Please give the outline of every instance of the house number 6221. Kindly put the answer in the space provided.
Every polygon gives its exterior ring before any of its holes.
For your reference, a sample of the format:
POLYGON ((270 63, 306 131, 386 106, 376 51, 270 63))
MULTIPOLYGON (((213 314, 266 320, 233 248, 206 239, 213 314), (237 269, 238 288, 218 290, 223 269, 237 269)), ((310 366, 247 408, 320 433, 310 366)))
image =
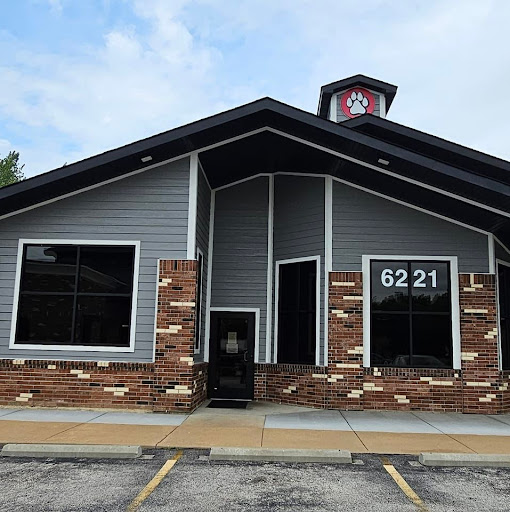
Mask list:
MULTIPOLYGON (((381 283, 386 287, 390 287, 394 286, 399 287, 408 287, 408 272, 404 269, 398 269, 394 272, 390 269, 384 269, 381 274, 381 283)), ((427 277, 430 277, 430 285, 433 289, 437 287, 437 271, 435 269, 428 273, 421 269, 416 269, 413 273, 414 280, 413 287, 420 288, 426 288, 428 284, 427 277)))

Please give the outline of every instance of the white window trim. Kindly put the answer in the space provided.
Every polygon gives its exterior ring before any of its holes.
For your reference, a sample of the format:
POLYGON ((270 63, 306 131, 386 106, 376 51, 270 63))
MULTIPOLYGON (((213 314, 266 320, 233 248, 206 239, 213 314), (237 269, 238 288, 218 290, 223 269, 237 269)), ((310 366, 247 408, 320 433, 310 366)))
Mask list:
POLYGON ((316 261, 317 268, 316 283, 316 344, 315 365, 320 366, 320 317, 321 313, 320 302, 320 292, 321 288, 320 283, 321 278, 320 265, 320 255, 315 256, 305 257, 280 260, 276 261, 275 270, 275 303, 274 334, 274 345, 273 349, 274 353, 274 363, 278 365, 278 313, 279 291, 279 271, 280 265, 296 263, 308 261, 316 261))
POLYGON ((253 308, 231 307, 211 307, 209 312, 231 312, 235 313, 239 312, 244 313, 255 313, 255 329, 254 352, 254 363, 259 363, 259 348, 260 344, 259 340, 260 326, 260 308, 253 308))
POLYGON ((460 313, 458 275, 458 258, 454 256, 397 256, 389 254, 390 255, 362 255, 362 261, 363 283, 363 367, 370 367, 370 357, 371 341, 370 337, 371 327, 371 304, 370 283, 371 285, 370 264, 370 260, 388 260, 431 261, 445 261, 450 263, 451 301, 452 341, 452 361, 454 370, 461 370, 460 313))
MULTIPOLYGON (((197 332, 195 332, 195 337, 194 354, 199 354, 201 350, 201 330, 203 314, 203 308, 201 303, 200 305, 199 312, 199 316, 197 320, 197 332), (197 340, 198 342, 198 349, 197 346, 197 340)), ((196 254, 197 265, 199 261, 199 256, 203 257, 202 258, 200 273, 200 282, 199 284, 201 292, 200 302, 203 303, 204 291, 203 285, 204 275, 204 255, 201 249, 197 247, 196 254)), ((199 306, 198 301, 195 306, 195 310, 196 312, 199 306)))
POLYGON ((19 239, 18 248, 13 305, 13 310, 11 320, 11 326, 9 346, 9 350, 66 351, 132 353, 135 349, 137 305, 140 259, 140 249, 141 245, 140 241, 98 240, 54 239, 19 239), (53 345, 31 344, 16 344, 15 340, 20 293, 21 270, 22 270, 24 246, 30 244, 71 245, 122 246, 131 246, 135 247, 134 268, 131 313, 130 343, 129 347, 116 347, 75 345, 53 345))

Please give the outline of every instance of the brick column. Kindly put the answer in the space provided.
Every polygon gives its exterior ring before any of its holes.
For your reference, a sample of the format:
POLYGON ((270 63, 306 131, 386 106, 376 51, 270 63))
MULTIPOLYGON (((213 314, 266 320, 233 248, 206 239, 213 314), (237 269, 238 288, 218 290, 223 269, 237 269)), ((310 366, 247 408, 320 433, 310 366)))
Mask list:
POLYGON ((328 380, 327 407, 335 409, 362 409, 363 381, 363 299, 362 272, 337 272, 329 274, 329 305, 328 380))
POLYGON ((196 261, 176 260, 159 260, 158 297, 156 327, 156 339, 154 377, 154 411, 164 412, 169 411, 189 412, 197 403, 192 397, 197 390, 196 376, 193 365, 195 322, 196 272, 196 261))
POLYGON ((501 410, 502 398, 501 381, 498 363, 497 305, 495 283, 496 276, 485 274, 459 274, 462 373, 463 385, 463 412, 478 413, 495 413, 501 410))

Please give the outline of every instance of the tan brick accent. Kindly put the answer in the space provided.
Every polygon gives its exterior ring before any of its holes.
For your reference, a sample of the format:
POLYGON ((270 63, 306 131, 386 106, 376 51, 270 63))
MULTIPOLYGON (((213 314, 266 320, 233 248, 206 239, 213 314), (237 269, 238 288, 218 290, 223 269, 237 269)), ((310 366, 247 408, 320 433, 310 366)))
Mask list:
POLYGON ((327 398, 327 408, 352 409, 362 409, 363 389, 363 301, 362 272, 338 272, 329 274, 329 321, 327 398))

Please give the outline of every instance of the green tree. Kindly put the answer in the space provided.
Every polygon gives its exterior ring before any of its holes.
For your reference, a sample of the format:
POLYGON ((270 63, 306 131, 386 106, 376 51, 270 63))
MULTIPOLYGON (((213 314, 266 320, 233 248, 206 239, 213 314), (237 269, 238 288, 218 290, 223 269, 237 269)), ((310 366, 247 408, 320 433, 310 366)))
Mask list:
POLYGON ((15 183, 24 179, 23 171, 24 165, 19 165, 19 152, 12 151, 5 157, 0 159, 0 187, 1 187, 15 183))

